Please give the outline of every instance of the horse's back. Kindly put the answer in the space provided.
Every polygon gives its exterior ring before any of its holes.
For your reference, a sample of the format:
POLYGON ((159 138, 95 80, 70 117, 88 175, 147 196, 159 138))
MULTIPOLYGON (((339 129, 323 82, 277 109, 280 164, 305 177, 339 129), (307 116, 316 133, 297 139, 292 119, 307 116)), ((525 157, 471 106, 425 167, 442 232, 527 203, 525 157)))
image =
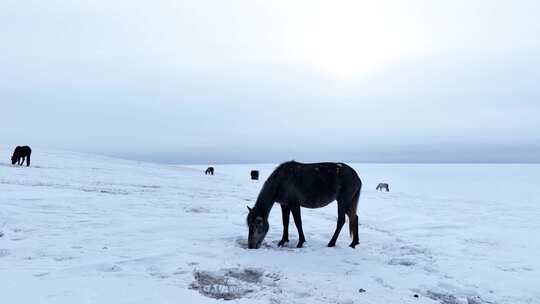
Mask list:
POLYGON ((31 154, 31 148, 28 146, 17 146, 14 150, 14 155, 27 155, 31 154))
POLYGON ((289 177, 285 182, 286 190, 293 193, 288 195, 298 197, 302 206, 310 208, 320 208, 339 198, 344 193, 351 195, 358 191, 361 186, 361 182, 355 170, 346 164, 326 162, 318 163, 308 163, 306 164, 295 162, 284 163, 282 168, 287 170, 289 177))
POLYGON ((23 146, 19 147, 20 149, 20 153, 21 155, 26 156, 31 154, 31 148, 28 146, 23 146))

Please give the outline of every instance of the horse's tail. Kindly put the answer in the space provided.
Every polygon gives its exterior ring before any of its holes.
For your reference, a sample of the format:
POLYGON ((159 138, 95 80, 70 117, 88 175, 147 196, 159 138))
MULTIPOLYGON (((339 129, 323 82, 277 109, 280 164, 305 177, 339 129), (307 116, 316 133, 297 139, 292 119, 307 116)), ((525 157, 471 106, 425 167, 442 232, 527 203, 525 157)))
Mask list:
POLYGON ((358 228, 358 223, 357 208, 361 190, 362 185, 360 183, 360 186, 353 196, 349 212, 349 227, 350 237, 354 239, 354 233, 358 231, 357 226, 358 228))

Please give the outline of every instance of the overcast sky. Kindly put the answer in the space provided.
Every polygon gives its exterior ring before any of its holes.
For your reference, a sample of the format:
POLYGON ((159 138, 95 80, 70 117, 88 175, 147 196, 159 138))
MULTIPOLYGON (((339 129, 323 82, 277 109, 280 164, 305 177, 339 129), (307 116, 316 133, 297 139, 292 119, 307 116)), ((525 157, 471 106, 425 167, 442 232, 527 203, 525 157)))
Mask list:
POLYGON ((540 162, 540 1, 449 0, 445 1, 313 1, 202 0, 192 1, 83 0, 79 1, 1 0, 0 5, 0 143, 5 144, 83 151, 152 161, 178 163, 277 162, 294 158, 301 161, 460 162, 540 162))

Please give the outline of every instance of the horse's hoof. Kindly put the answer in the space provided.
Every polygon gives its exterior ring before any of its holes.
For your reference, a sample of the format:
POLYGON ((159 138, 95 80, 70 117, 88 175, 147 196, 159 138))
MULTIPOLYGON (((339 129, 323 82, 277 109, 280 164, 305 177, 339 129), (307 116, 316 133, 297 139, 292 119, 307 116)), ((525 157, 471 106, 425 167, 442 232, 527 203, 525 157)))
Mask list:
POLYGON ((286 240, 282 240, 278 243, 278 247, 282 247, 286 246, 286 244, 290 241, 286 240))
POLYGON ((350 247, 354 249, 355 249, 355 246, 359 244, 357 243, 352 243, 348 246, 350 247))
POLYGON ((331 247, 335 247, 335 243, 330 243, 326 246, 331 247))
POLYGON ((302 248, 303 247, 303 243, 298 243, 296 247, 298 248, 302 248))

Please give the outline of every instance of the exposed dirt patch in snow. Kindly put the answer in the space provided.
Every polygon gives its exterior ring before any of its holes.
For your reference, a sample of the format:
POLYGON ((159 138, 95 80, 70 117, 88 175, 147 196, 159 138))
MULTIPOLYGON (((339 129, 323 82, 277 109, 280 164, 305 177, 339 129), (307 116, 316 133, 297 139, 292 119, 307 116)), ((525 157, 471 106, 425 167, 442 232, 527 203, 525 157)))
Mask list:
POLYGON ((442 304, 496 304, 493 302, 487 301, 483 299, 479 296, 458 296, 451 294, 437 292, 431 291, 427 291, 424 295, 431 299, 439 302, 442 304))
POLYGON ((216 299, 232 300, 242 298, 262 289, 277 288, 275 282, 279 281, 279 275, 272 273, 266 273, 264 270, 255 268, 230 268, 217 271, 206 271, 196 270, 193 272, 194 280, 190 287, 198 291, 205 296, 216 299))

